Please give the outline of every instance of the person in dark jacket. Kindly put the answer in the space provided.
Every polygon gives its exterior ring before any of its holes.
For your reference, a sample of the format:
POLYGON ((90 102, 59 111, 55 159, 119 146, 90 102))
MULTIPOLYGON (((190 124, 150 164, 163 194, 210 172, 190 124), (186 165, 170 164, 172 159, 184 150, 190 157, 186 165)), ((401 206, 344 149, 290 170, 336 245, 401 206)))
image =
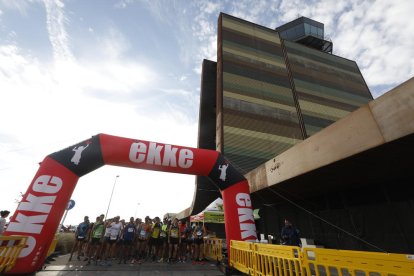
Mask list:
POLYGON ((284 222, 285 224, 281 231, 281 245, 297 246, 301 246, 301 244, 299 236, 299 230, 293 226, 291 222, 287 219, 286 218, 284 222))

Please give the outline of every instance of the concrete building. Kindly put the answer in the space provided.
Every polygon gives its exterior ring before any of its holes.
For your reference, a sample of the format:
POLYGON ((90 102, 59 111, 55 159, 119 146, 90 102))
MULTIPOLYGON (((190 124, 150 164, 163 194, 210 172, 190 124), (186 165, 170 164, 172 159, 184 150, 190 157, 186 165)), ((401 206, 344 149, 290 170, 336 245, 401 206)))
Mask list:
MULTIPOLYGON (((314 48, 318 43, 304 45, 300 44, 303 39, 296 42, 282 39, 277 30, 285 27, 283 33, 293 31, 302 25, 304 30, 310 24, 298 21, 293 27, 289 23, 274 30, 245 21, 225 14, 221 14, 218 23, 217 83, 216 87, 216 149, 224 154, 235 165, 245 173, 251 170, 355 110, 370 101, 372 97, 355 61, 345 59, 314 48)), ((315 36, 312 32, 301 36, 311 37, 315 41, 325 41, 319 36, 315 36)), ((316 34, 323 34, 323 24, 319 23, 322 27, 316 34)), ((317 22, 307 18, 307 22, 317 22)), ((208 94, 212 91, 202 91, 208 94)))
MULTIPOLYGON (((412 221, 414 189, 410 183, 414 177, 410 159, 414 152, 414 80, 412 79, 374 101, 356 62, 334 55, 333 42, 324 37, 323 24, 303 17, 279 27, 274 30, 221 13, 218 22, 218 45, 217 62, 204 60, 201 86, 199 134, 199 147, 218 150, 245 175, 249 182, 254 208, 260 210, 261 219, 257 226, 260 232, 278 237, 284 218, 289 218, 301 230, 301 237, 313 239, 316 243, 329 248, 410 253, 414 253, 414 225, 412 221)), ((216 187, 204 178, 198 176, 193 204, 185 213, 196 214, 220 195, 216 187)))
MULTIPOLYGON (((303 17, 279 27, 274 30, 225 14, 221 13, 218 20, 217 62, 204 60, 202 70, 198 147, 217 150, 223 153, 227 159, 243 173, 251 171, 275 156, 283 152, 370 101, 372 97, 355 61, 348 60, 331 54, 332 50, 332 43, 323 39, 323 24, 303 17)), ((197 190, 205 192, 195 194, 193 212, 199 211, 220 195, 208 180, 197 177, 197 190)))

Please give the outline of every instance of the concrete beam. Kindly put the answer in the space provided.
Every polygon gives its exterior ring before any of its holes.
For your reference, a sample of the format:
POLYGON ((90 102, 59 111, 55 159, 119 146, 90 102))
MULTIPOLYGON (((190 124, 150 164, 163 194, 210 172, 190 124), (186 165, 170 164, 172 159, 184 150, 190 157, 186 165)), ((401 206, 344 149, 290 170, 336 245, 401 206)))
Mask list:
POLYGON ((414 133, 414 78, 411 79, 364 106, 305 140, 270 160, 256 169, 244 175, 249 181, 251 193, 255 192, 338 161, 408 135, 414 133))

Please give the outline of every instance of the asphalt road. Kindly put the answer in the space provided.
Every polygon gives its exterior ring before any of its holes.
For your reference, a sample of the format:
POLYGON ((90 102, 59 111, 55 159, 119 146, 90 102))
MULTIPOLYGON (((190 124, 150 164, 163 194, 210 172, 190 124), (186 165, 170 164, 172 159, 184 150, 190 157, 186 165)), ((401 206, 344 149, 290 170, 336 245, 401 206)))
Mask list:
POLYGON ((138 275, 142 276, 157 275, 166 276, 195 275, 222 276, 224 274, 214 262, 204 262, 203 264, 197 263, 193 264, 192 262, 171 264, 152 262, 145 262, 141 264, 129 264, 118 264, 117 261, 113 261, 111 265, 87 265, 87 262, 74 260, 68 261, 70 255, 62 255, 57 257, 51 262, 41 271, 34 274, 37 276, 66 275, 64 276, 87 275, 111 276, 138 275))

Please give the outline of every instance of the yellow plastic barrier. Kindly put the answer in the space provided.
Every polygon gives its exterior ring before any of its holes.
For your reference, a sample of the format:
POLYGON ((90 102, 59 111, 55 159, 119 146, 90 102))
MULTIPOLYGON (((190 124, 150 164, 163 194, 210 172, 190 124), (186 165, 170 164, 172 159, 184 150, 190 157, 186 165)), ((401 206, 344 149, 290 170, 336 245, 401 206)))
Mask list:
POLYGON ((220 261, 223 259, 222 248, 222 239, 216 238, 206 238, 208 239, 204 239, 204 255, 205 257, 216 261, 220 261))
POLYGON ((305 276, 379 276, 414 276, 414 255, 371 252, 343 250, 339 250, 320 248, 306 248, 302 249, 297 247, 255 243, 236 241, 231 241, 230 256, 229 262, 232 267, 244 273, 251 275, 263 275, 294 276, 298 275, 305 276))
POLYGON ((254 275, 287 275, 291 276, 302 275, 302 270, 300 257, 301 251, 300 247, 288 246, 277 245, 269 244, 253 243, 254 267, 253 266, 254 275))
POLYGON ((254 271, 253 252, 253 243, 232 240, 231 243, 230 253, 230 257, 229 262, 231 266, 240 271, 246 274, 253 275, 254 271))
POLYGON ((356 251, 340 250, 316 248, 305 248, 303 251, 303 267, 307 275, 347 275, 370 276, 390 275, 395 276, 414 276, 414 255, 410 255, 372 252, 356 251))
POLYGON ((0 236, 0 273, 9 271, 14 266, 19 255, 22 249, 26 247, 27 237, 23 236, 0 236))

